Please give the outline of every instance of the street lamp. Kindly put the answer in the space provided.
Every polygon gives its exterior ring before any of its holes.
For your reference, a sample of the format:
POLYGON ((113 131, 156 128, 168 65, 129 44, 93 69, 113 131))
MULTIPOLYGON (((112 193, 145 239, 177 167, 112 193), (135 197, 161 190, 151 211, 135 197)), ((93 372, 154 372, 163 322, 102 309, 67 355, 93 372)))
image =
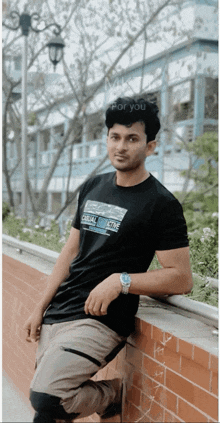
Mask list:
POLYGON ((21 27, 23 38, 22 65, 22 180, 23 184, 22 191, 22 211, 23 217, 27 217, 27 145, 27 39, 30 29, 35 32, 38 33, 42 32, 47 29, 54 26, 53 33, 54 31, 55 36, 47 45, 49 49, 49 57, 54 66, 54 72, 58 62, 62 59, 63 55, 63 49, 65 45, 61 37, 60 38, 61 29, 59 25, 55 23, 50 24, 46 26, 42 29, 37 28, 32 25, 33 21, 39 22, 40 17, 37 13, 29 14, 25 11, 21 15, 16 11, 12 11, 9 15, 12 21, 12 26, 7 24, 4 21, 2 25, 11 30, 17 31, 21 27))

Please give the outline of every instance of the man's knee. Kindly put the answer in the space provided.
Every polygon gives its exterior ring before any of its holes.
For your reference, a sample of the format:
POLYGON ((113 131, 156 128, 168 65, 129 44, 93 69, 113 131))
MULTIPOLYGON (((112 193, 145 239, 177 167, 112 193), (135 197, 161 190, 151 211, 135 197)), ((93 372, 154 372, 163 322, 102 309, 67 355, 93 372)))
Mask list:
POLYGON ((59 406, 60 402, 60 398, 56 396, 40 392, 38 392, 31 390, 30 393, 30 400, 33 408, 37 411, 49 411, 59 406))
POLYGON ((75 413, 67 414, 60 402, 61 398, 56 396, 41 392, 37 392, 32 390, 30 390, 30 401, 32 405, 33 408, 39 413, 47 413, 57 418, 66 419, 74 418, 78 417, 79 413, 75 413))

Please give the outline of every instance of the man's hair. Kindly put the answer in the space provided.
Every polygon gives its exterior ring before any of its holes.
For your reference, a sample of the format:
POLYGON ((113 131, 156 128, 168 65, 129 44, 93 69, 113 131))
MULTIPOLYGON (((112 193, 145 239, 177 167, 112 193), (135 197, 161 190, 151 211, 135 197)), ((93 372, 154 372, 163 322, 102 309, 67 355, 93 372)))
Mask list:
POLYGON ((145 132, 147 136, 147 142, 155 140, 156 135, 160 128, 160 122, 158 116, 157 117, 159 110, 156 104, 148 102, 142 98, 135 100, 129 97, 119 98, 114 102, 110 105, 106 111, 106 118, 105 123, 108 129, 112 128, 115 123, 127 126, 131 125, 136 122, 143 122, 145 125, 145 132))

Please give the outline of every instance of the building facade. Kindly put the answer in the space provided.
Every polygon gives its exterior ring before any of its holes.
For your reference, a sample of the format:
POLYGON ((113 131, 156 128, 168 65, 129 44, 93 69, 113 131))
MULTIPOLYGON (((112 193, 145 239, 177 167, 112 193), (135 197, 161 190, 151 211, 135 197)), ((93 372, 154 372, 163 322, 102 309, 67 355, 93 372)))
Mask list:
MULTIPOLYGON (((186 188, 184 178, 179 174, 183 170, 188 169, 190 161, 188 154, 179 141, 189 143, 194 141, 197 137, 208 131, 217 131, 218 120, 218 48, 217 33, 214 18, 215 2, 210 1, 208 5, 205 1, 196 1, 186 2, 186 18, 193 13, 193 32, 190 39, 184 40, 164 50, 150 53, 145 60, 127 68, 114 78, 106 81, 86 109, 86 113, 82 115, 76 120, 74 128, 69 138, 68 143, 61 156, 48 186, 46 211, 47 215, 54 217, 64 203, 66 196, 66 191, 73 192, 98 165, 106 154, 106 130, 104 124, 104 112, 107 106, 119 96, 141 96, 157 104, 159 108, 162 127, 158 137, 158 146, 154 155, 146 160, 146 168, 168 188, 173 192, 182 190, 186 188), (199 21, 203 22, 201 26, 194 24, 199 21)), ((48 115, 48 108, 40 108, 36 109, 30 119, 29 125, 28 172, 32 188, 37 198, 42 187, 44 178, 69 127, 73 109, 76 105, 72 96, 59 99, 56 106, 48 115)), ((18 165, 11 178, 11 183, 17 205, 21 202, 22 188, 21 169, 18 165)), ((13 139, 8 140, 8 169, 14 169, 17 161, 17 149, 13 139)), ((114 170, 107 159, 104 164, 99 168, 98 173, 114 170)), ((7 199, 6 189, 3 181, 3 199, 7 199)), ((192 189, 191 180, 186 189, 192 189)), ((71 214, 71 206, 66 214, 71 214)))

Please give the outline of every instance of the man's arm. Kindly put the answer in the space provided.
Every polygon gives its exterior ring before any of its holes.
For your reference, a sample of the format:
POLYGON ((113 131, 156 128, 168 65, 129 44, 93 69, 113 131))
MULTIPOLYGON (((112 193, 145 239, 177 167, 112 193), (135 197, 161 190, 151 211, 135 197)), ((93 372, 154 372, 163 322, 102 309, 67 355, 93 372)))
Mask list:
POLYGON ((69 275, 69 268, 72 261, 78 254, 79 250, 80 231, 72 227, 71 229, 69 237, 58 258, 51 274, 47 279, 47 283, 45 292, 41 300, 36 307, 34 311, 26 322, 24 328, 27 332, 26 340, 30 343, 39 339, 40 329, 42 323, 43 315, 46 309, 55 295, 58 289, 61 284, 69 275))
MULTIPOLYGON (((130 274, 132 282, 129 289, 129 293, 138 295, 157 296, 181 294, 185 294, 191 291, 193 284, 189 256, 189 248, 187 247, 170 250, 158 251, 156 253, 159 261, 163 269, 148 271, 146 273, 130 274)), ((112 274, 97 286, 90 294, 85 304, 85 312, 94 315, 103 315, 107 314, 108 305, 119 295, 122 289, 120 281, 120 274, 112 274)))
POLYGON ((156 296, 185 294, 190 292, 193 285, 189 256, 189 247, 180 248, 171 250, 157 251, 156 253, 158 260, 162 267, 162 269, 149 271, 145 274, 138 275, 138 274, 131 275, 132 280, 129 292, 135 294, 152 296, 156 296))

